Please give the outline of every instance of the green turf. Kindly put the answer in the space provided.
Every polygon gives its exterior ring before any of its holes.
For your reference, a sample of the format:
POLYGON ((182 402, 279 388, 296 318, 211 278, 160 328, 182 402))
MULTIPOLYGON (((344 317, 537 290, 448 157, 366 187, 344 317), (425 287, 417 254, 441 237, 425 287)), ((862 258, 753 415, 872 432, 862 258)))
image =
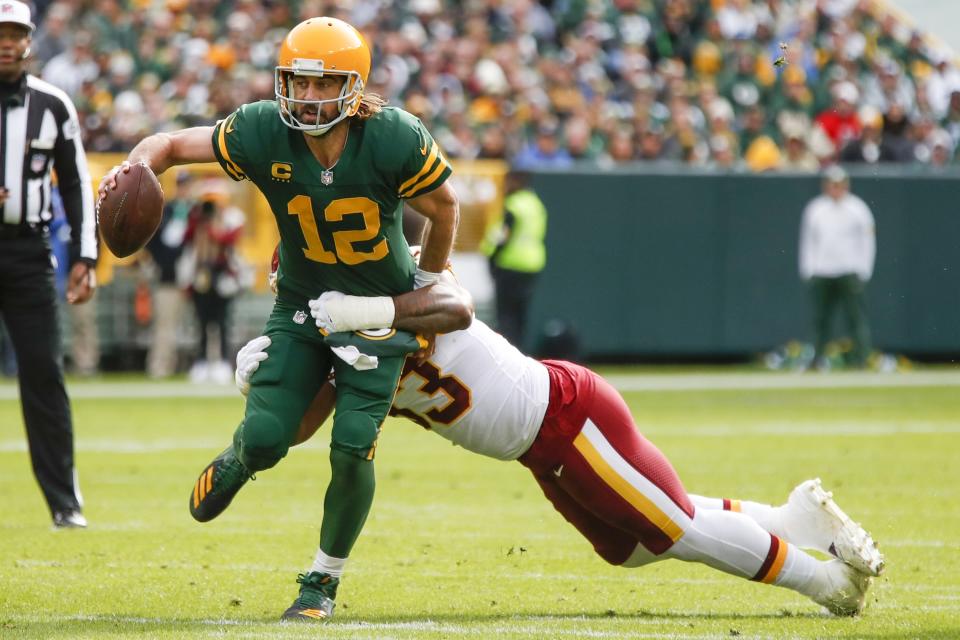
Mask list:
POLYGON ((407 422, 389 421, 378 450, 378 496, 341 588, 335 619, 323 628, 280 625, 275 621, 296 595, 295 575, 310 564, 317 545, 323 489, 327 480, 326 432, 247 487, 224 517, 204 526, 190 520, 186 501, 196 473, 225 445, 242 410, 240 398, 75 400, 79 465, 91 528, 85 531, 52 532, 41 498, 30 473, 17 402, 0 400, 0 638, 262 638, 285 637, 374 638, 707 638, 734 637, 811 638, 960 638, 960 428, 960 392, 945 388, 646 392, 626 394, 640 426, 671 458, 691 493, 781 502, 795 483, 818 474, 847 510, 871 530, 887 555, 889 570, 871 592, 869 608, 860 619, 834 619, 820 614, 816 606, 788 591, 738 580, 703 567, 670 562, 632 571, 606 566, 549 505, 522 466, 475 457, 407 422))

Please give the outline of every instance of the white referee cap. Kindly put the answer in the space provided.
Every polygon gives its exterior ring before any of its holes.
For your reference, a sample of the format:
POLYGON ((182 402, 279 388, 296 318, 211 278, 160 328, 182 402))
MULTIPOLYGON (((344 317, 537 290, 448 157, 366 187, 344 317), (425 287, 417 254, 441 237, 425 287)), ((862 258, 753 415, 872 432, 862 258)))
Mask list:
POLYGON ((31 21, 31 12, 28 5, 18 0, 0 0, 0 23, 14 23, 27 27, 32 33, 35 29, 35 25, 31 21))

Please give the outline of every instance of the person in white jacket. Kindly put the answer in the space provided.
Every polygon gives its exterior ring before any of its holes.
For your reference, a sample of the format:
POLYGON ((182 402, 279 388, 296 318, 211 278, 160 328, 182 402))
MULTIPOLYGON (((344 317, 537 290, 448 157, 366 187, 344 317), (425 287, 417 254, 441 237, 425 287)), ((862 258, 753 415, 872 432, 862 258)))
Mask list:
POLYGON ((863 200, 850 192, 848 175, 840 166, 830 166, 824 174, 823 192, 806 206, 802 218, 799 253, 801 279, 810 283, 814 308, 815 362, 819 366, 825 366, 824 351, 830 332, 832 317, 836 308, 840 307, 846 317, 849 332, 854 344, 851 365, 863 367, 871 351, 871 341, 864 294, 865 286, 872 276, 876 250, 875 222, 871 211, 863 200))

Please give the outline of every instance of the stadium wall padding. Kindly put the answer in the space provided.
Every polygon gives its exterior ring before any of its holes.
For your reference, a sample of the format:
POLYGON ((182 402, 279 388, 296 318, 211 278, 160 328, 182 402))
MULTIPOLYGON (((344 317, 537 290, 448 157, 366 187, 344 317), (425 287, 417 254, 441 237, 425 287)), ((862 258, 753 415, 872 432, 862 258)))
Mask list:
MULTIPOLYGON (((531 305, 526 348, 536 352, 546 323, 553 318, 568 323, 578 335, 586 358, 691 356, 738 357, 766 351, 792 339, 811 340, 811 309, 807 289, 798 276, 798 239, 802 209, 820 190, 817 176, 595 172, 537 172, 531 181, 549 209, 548 260, 531 305)), ((874 277, 868 287, 868 306, 875 346, 881 350, 918 355, 957 354, 960 347, 960 175, 892 175, 869 171, 853 174, 850 188, 870 205, 877 223, 877 258, 874 277)), ((835 333, 846 329, 839 315, 835 320, 835 333)))

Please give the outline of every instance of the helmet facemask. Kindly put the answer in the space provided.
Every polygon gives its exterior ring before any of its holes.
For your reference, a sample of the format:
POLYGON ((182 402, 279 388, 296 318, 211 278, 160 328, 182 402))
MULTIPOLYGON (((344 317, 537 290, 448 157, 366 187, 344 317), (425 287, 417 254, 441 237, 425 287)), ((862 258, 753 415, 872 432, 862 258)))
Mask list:
POLYGON ((275 96, 278 102, 280 119, 289 127, 313 136, 322 136, 340 122, 356 114, 359 109, 364 87, 363 79, 358 71, 343 71, 332 69, 324 69, 323 60, 301 59, 293 59, 293 66, 275 68, 275 96), (345 77, 339 97, 323 100, 302 100, 293 98, 293 86, 294 76, 304 76, 323 77, 328 75, 345 77), (304 123, 297 118, 292 107, 299 105, 311 105, 317 108, 318 119, 324 105, 336 102, 339 115, 328 123, 304 123))

